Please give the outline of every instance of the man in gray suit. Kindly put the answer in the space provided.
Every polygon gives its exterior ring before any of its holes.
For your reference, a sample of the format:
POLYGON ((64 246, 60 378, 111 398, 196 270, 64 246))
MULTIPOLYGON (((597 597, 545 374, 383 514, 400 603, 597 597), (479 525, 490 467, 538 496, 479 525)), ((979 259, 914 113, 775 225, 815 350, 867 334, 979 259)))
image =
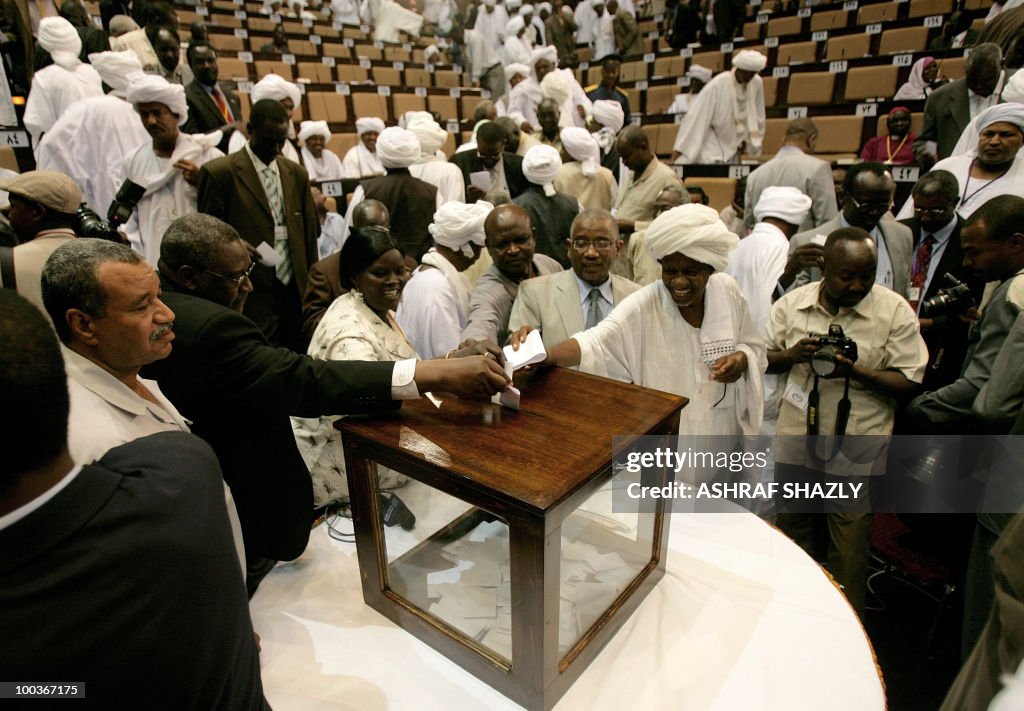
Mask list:
POLYGON ((844 182, 845 196, 841 212, 834 218, 813 229, 796 234, 790 242, 790 257, 780 283, 787 291, 812 281, 820 280, 825 237, 837 229, 856 226, 868 232, 877 245, 878 259, 876 282, 904 296, 908 293, 913 240, 911 229, 894 220, 890 213, 895 186, 895 182, 887 167, 881 163, 863 162, 850 167, 844 182))
POLYGON ((935 161, 949 157, 967 124, 981 112, 998 102, 1006 78, 1005 73, 1001 68, 1002 54, 1000 47, 993 43, 985 43, 974 47, 965 64, 965 76, 938 89, 929 95, 925 104, 923 126, 912 146, 916 160, 925 168, 930 168, 935 161), (933 154, 928 142, 936 143, 937 155, 933 154))
POLYGON ((838 211, 830 163, 812 156, 818 136, 818 130, 811 118, 797 118, 788 124, 783 145, 775 156, 751 173, 747 180, 745 203, 749 208, 745 213, 744 222, 750 230, 755 226, 754 208, 763 190, 771 186, 795 187, 813 200, 811 211, 800 226, 801 231, 809 230, 834 218, 838 211))
POLYGON ((587 328, 593 327, 627 296, 641 287, 622 276, 609 274, 609 270, 623 244, 615 218, 606 210, 593 208, 584 210, 574 219, 566 242, 572 269, 524 281, 520 286, 509 320, 509 331, 514 332, 527 325, 535 330, 540 329, 546 349, 587 328))

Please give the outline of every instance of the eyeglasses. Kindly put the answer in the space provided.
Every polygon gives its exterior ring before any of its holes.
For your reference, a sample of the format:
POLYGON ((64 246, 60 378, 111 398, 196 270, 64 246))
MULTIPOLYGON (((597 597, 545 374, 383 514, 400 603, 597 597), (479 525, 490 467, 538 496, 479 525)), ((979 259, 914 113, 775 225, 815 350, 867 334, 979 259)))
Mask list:
POLYGON ((228 276, 209 270, 203 270, 203 272, 230 282, 234 282, 236 286, 240 287, 245 279, 250 276, 256 264, 251 261, 249 266, 244 272, 237 276, 228 276))
POLYGON ((887 202, 869 203, 860 203, 856 198, 849 194, 848 196, 856 208, 865 212, 878 212, 883 213, 891 209, 893 205, 893 201, 890 198, 887 202))
POLYGON ((588 240, 584 239, 575 239, 571 241, 571 246, 576 250, 585 254, 592 245, 598 252, 610 250, 613 241, 606 239, 588 240))
POLYGON ((914 207, 913 212, 919 216, 924 216, 926 215, 934 217, 940 217, 947 213, 950 208, 922 208, 914 207))

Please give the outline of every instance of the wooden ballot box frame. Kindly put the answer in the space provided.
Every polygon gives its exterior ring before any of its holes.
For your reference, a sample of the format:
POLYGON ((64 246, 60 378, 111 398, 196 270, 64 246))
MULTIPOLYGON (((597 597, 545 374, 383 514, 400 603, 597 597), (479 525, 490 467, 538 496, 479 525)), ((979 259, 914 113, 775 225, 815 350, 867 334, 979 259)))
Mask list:
POLYGON ((653 542, 650 558, 597 620, 565 651, 559 649, 561 523, 611 478, 613 436, 620 448, 644 435, 673 435, 678 431, 679 413, 688 399, 566 369, 550 368, 531 374, 523 386, 522 407, 518 412, 490 403, 446 398, 440 410, 425 399, 405 403, 398 413, 338 421, 343 436, 357 551, 365 603, 530 711, 551 709, 665 574, 670 500, 660 499, 653 520, 653 542), (473 509, 451 525, 468 531, 478 520, 473 512, 498 517, 507 524, 512 605, 510 661, 409 600, 388 584, 388 562, 375 462, 470 504, 473 509), (431 447, 408 447, 409 432, 431 447))

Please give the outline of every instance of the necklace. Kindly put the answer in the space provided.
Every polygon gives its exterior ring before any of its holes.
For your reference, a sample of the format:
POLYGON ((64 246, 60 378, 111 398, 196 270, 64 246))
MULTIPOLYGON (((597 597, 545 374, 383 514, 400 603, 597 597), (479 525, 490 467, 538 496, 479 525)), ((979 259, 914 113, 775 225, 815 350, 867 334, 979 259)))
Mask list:
POLYGON ((908 131, 900 142, 894 152, 891 148, 891 136, 887 136, 886 144, 887 156, 886 164, 893 164, 894 155, 898 155, 910 135, 908 131))

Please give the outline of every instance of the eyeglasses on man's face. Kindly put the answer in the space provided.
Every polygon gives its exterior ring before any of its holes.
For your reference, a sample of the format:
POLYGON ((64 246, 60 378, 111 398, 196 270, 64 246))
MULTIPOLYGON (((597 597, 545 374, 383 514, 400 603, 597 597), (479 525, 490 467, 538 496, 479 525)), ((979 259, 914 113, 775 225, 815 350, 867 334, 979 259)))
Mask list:
POLYGON ((245 279, 250 276, 255 266, 255 262, 251 261, 246 270, 239 274, 231 276, 221 274, 211 270, 202 270, 206 273, 229 282, 233 282, 238 287, 240 287, 245 279))
POLYGON ((589 239, 574 239, 569 242, 574 249, 582 253, 586 253, 590 247, 594 247, 597 251, 601 252, 609 250, 612 245, 612 241, 607 239, 587 240, 589 239))

